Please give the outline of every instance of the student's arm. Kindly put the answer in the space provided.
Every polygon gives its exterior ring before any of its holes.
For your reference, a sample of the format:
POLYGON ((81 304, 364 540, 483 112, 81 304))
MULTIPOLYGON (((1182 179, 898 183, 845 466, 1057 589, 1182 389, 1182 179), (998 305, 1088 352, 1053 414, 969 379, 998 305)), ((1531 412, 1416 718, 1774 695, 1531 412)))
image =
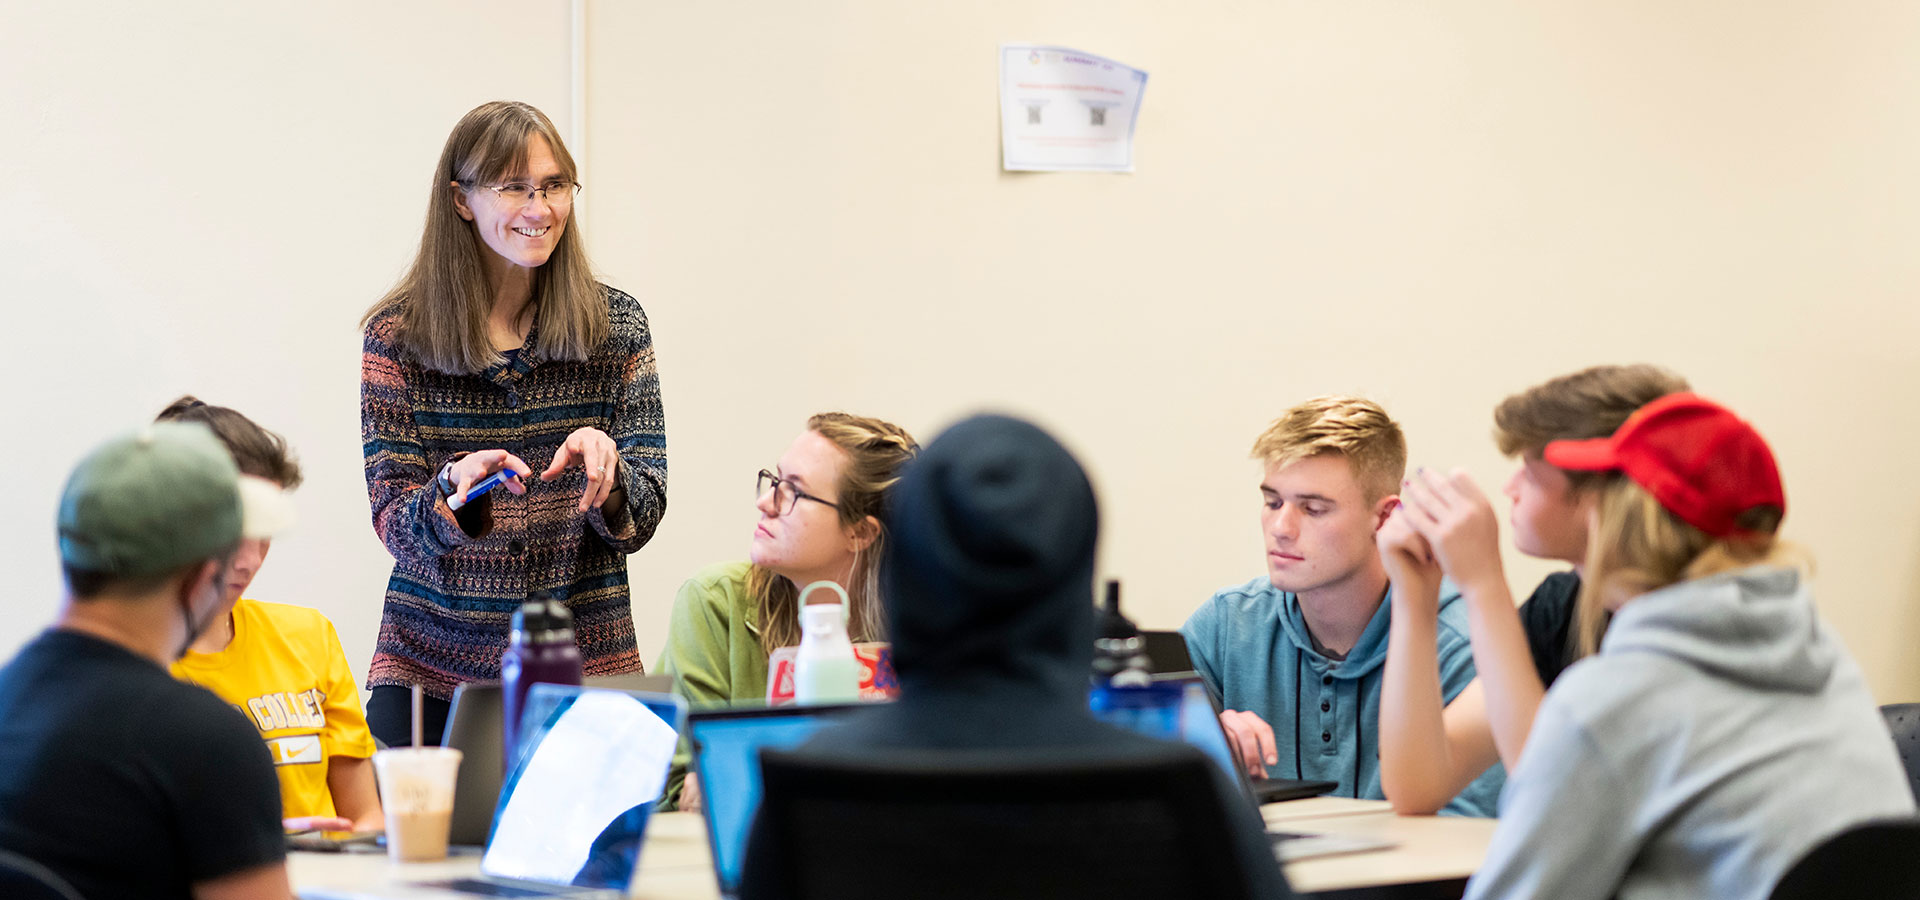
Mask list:
MULTIPOLYGON (((693 706, 709 705, 731 700, 735 694, 732 682, 730 637, 733 608, 749 602, 744 598, 735 598, 729 589, 732 579, 720 574, 723 570, 715 566, 686 581, 677 592, 670 614, 667 641, 652 671, 675 677, 676 690, 693 706)), ((684 738, 672 761, 660 808, 664 810, 696 810, 700 799, 698 791, 683 797, 683 784, 692 758, 684 738)))
POLYGON ((327 782, 337 815, 352 822, 353 831, 376 831, 384 829, 384 816, 377 791, 371 759, 358 757, 334 756, 328 760, 327 782))
POLYGON ((1500 758, 1509 770, 1518 765, 1544 691, 1505 577, 1498 546, 1498 519, 1490 504, 1463 469, 1448 476, 1419 469, 1402 495, 1409 524, 1426 540, 1440 564, 1461 591, 1467 604, 1470 636, 1481 693, 1480 709, 1500 758))
POLYGON ((1408 524, 1406 510, 1396 511, 1375 537, 1392 585, 1389 644, 1380 698, 1380 768, 1383 791, 1398 814, 1429 814, 1439 810, 1496 760, 1477 683, 1468 685, 1450 704, 1444 704, 1437 651, 1440 569, 1424 540, 1408 524))
POLYGON ((316 613, 318 634, 315 654, 324 653, 327 660, 322 708, 325 724, 322 740, 327 762, 326 780, 336 815, 351 822, 350 829, 357 831, 376 831, 384 828, 384 818, 370 759, 377 748, 365 719, 357 684, 332 623, 316 613))
POLYGON ((1621 771, 1601 754, 1593 735, 1550 707, 1540 711, 1538 730, 1525 760, 1510 772, 1502 802, 1501 816, 1484 861, 1467 886, 1467 899, 1536 897, 1563 900, 1604 900, 1615 895, 1636 851, 1630 820, 1634 807, 1644 801, 1647 789, 1637 773, 1621 771))
POLYGON ((192 884, 193 900, 288 900, 294 896, 284 861, 278 861, 192 884))
POLYGON ((1194 612, 1182 626, 1180 632, 1187 643, 1190 659, 1206 684, 1221 701, 1220 721, 1237 762, 1253 778, 1267 778, 1265 766, 1277 763, 1276 740, 1270 725, 1256 713, 1226 707, 1228 694, 1221 663, 1221 630, 1225 627, 1218 601, 1211 599, 1194 612))

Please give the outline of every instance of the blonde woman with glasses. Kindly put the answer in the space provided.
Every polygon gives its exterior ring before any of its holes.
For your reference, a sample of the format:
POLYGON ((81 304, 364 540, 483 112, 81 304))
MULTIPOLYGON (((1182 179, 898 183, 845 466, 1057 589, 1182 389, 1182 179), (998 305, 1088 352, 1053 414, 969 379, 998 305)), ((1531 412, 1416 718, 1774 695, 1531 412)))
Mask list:
POLYGON ((410 685, 421 685, 428 698, 426 739, 436 741, 454 688, 462 682, 498 678, 512 611, 537 591, 550 593, 571 608, 587 675, 640 671, 631 615, 625 557, 648 543, 665 509, 667 473, 663 416, 650 329, 637 300, 594 279, 573 209, 581 187, 575 162, 545 114, 522 102, 492 102, 472 110, 454 127, 432 175, 424 234, 411 270, 363 317, 362 440, 374 528, 395 559, 369 679, 368 719, 375 736, 390 744, 408 740, 410 685), (474 491, 497 474, 500 490, 474 491))
MULTIPOLYGON (((757 474, 756 520, 748 561, 715 564, 696 573, 680 589, 671 614, 668 639, 654 670, 677 677, 679 691, 695 705, 761 699, 766 695, 769 657, 775 650, 800 643, 798 599, 804 587, 821 580, 844 585, 851 605, 849 635, 854 642, 886 640, 878 567, 887 536, 885 501, 903 466, 920 449, 906 430, 882 420, 840 413, 814 415, 774 468, 757 474)), ((697 808, 697 788, 690 779, 685 796, 680 793, 685 757, 675 760, 665 804, 669 808, 697 808)))

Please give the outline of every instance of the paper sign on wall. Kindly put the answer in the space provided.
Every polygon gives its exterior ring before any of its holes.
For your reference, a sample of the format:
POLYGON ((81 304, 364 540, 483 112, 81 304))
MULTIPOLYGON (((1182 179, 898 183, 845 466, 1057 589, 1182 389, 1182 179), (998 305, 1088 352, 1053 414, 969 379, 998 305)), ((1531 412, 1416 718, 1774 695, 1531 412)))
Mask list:
POLYGON ((1028 44, 1003 44, 1000 49, 1003 168, 1010 171, 1133 171, 1133 133, 1148 74, 1111 60, 1068 48, 1028 44))

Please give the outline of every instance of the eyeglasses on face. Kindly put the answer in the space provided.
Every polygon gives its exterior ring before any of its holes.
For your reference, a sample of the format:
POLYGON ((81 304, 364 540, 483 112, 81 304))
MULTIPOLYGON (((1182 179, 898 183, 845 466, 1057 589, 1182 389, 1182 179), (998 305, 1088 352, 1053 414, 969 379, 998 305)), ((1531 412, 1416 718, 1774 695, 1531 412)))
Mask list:
POLYGON ((783 516, 790 514, 801 498, 839 510, 840 506, 835 502, 826 500, 804 492, 788 480, 780 478, 771 471, 763 469, 758 472, 756 498, 765 497, 770 489, 773 493, 776 515, 783 516))
POLYGON ((479 185, 475 186, 493 192, 503 206, 524 207, 531 204, 535 195, 542 195, 551 206, 568 206, 582 187, 579 183, 564 179, 552 179, 537 185, 527 182, 515 181, 497 185, 479 185))

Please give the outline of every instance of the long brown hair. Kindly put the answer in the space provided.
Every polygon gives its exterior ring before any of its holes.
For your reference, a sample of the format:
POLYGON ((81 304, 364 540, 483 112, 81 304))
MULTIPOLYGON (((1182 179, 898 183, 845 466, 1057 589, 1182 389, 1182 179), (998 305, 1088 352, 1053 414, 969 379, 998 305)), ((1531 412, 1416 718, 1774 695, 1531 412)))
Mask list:
MULTIPOLYGON (((854 642, 885 640, 886 628, 879 584, 879 565, 887 538, 886 490, 898 481, 901 467, 920 450, 908 431, 883 420, 837 412, 814 415, 808 420, 807 429, 829 441, 845 454, 847 461, 838 484, 839 523, 844 527, 858 527, 870 517, 878 524, 875 539, 856 553, 853 574, 846 586, 851 604, 849 635, 854 642)), ((799 643, 801 635, 798 611, 799 588, 791 579, 755 564, 749 570, 747 591, 756 601, 761 646, 766 653, 799 643)))
MULTIPOLYGON (((475 374, 504 360, 489 338, 488 317, 494 297, 484 263, 486 249, 472 225, 458 214, 455 192, 525 174, 532 137, 544 137, 565 179, 578 181, 576 164, 550 120, 534 106, 515 101, 494 101, 467 112, 449 135, 433 174, 425 225, 418 252, 407 274, 361 318, 362 329, 390 310, 400 315, 395 339, 428 368, 451 374, 475 374)), ((549 260, 533 271, 529 311, 534 317, 535 347, 543 359, 582 361, 607 338, 610 327, 607 301, 586 256, 578 217, 571 214, 549 260)))
POLYGON ((1576 607, 1577 650, 1582 657, 1597 653, 1606 625, 1606 597, 1624 595, 1633 596, 1681 582, 1755 565, 1795 565, 1808 568, 1812 561, 1802 550, 1776 537, 1783 510, 1763 505, 1748 510, 1736 521, 1742 532, 1736 537, 1716 538, 1679 519, 1632 479, 1614 472, 1600 489, 1596 526, 1590 534, 1581 590, 1576 607))

